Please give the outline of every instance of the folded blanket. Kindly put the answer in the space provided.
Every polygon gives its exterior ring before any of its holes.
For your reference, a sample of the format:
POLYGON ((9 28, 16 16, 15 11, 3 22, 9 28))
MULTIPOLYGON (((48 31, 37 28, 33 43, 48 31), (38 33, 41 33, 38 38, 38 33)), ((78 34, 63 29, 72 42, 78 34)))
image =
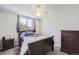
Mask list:
POLYGON ((20 55, 22 55, 27 54, 25 53, 29 50, 28 46, 28 43, 24 41, 21 47, 21 50, 20 55))

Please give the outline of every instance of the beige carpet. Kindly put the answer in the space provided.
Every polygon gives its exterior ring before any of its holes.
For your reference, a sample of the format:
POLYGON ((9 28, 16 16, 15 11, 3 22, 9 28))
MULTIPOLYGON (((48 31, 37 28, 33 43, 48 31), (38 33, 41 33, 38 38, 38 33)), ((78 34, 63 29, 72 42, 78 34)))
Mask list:
POLYGON ((19 47, 15 47, 15 48, 7 50, 3 52, 0 52, 0 55, 19 55, 20 53, 20 48, 19 47))
MULTIPOLYGON (((15 48, 7 50, 8 51, 0 52, 0 55, 19 55, 20 53, 20 48, 19 47, 15 47, 15 48)), ((48 55, 68 55, 68 54, 60 51, 60 48, 56 47, 54 47, 54 52, 50 51, 47 53, 45 54, 48 55)))
POLYGON ((48 55, 69 55, 66 53, 61 51, 60 48, 56 47, 54 47, 54 52, 50 51, 47 53, 45 54, 48 55))

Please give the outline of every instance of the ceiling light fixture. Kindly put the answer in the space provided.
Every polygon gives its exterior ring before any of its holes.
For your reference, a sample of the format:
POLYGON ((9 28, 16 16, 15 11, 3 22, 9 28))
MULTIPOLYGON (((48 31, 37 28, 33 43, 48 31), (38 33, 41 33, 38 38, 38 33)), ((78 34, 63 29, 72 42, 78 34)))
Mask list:
POLYGON ((41 5, 36 5, 36 14, 38 17, 44 14, 48 14, 48 13, 45 8, 45 6, 41 5))
POLYGON ((35 6, 37 7, 36 10, 36 12, 37 16, 41 16, 42 11, 40 5, 35 6))

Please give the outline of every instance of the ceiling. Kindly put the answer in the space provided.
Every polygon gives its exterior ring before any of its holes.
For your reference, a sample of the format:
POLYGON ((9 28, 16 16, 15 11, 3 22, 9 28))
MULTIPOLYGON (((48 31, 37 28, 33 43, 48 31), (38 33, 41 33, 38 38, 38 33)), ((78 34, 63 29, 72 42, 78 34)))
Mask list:
MULTIPOLYGON (((34 16, 35 16, 36 8, 37 5, 35 4, 0 4, 0 10, 6 11, 18 14, 28 15, 29 17, 29 15, 34 16)), ((77 10, 75 9, 79 10, 79 5, 77 4, 41 4, 40 6, 45 10, 43 11, 47 11, 48 13, 52 13, 54 10, 54 12, 57 11, 63 10, 61 11, 68 10, 73 10, 71 9, 75 10, 73 9, 77 10)))

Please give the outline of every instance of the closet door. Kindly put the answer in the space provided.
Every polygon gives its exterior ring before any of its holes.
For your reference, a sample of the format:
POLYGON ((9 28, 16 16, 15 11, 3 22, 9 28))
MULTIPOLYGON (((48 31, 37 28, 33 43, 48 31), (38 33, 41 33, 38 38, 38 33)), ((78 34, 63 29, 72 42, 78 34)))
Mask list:
POLYGON ((68 52, 66 53, 73 54, 79 54, 79 31, 72 31, 68 30, 70 31, 66 30, 68 31, 61 31, 61 51, 68 52))

